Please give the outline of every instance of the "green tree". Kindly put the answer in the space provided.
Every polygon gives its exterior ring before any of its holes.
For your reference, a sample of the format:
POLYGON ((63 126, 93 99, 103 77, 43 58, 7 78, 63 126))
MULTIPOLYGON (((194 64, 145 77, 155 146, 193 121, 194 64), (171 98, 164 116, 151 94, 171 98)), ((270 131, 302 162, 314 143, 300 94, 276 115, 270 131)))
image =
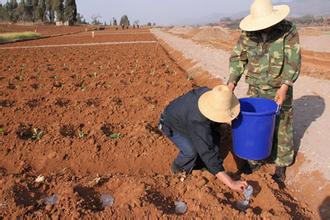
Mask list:
POLYGON ((9 21, 10 17, 8 12, 6 8, 1 4, 0 5, 0 21, 9 21))
POLYGON ((93 15, 91 16, 92 24, 95 25, 100 25, 101 23, 99 19, 102 17, 98 15, 93 15))
POLYGON ((16 7, 16 12, 18 16, 18 20, 21 21, 26 21, 25 14, 25 1, 23 0, 21 0, 20 3, 19 2, 17 9, 16 7))
POLYGON ((38 19, 38 14, 37 16, 38 12, 38 11, 37 7, 38 9, 39 0, 34 0, 30 1, 32 2, 32 9, 33 17, 33 21, 37 21, 38 19))
POLYGON ((16 9, 18 6, 17 0, 11 0, 10 2, 12 9, 16 9))
POLYGON ((36 20, 38 21, 42 21, 43 23, 46 19, 46 1, 44 0, 39 0, 39 1, 36 12, 37 12, 36 15, 36 20))
POLYGON ((76 1, 74 0, 67 0, 65 1, 64 12, 64 21, 68 21, 70 25, 71 24, 75 23, 77 20, 77 10, 76 1))
POLYGON ((121 18, 120 22, 120 26, 122 26, 129 27, 130 26, 130 22, 127 15, 123 15, 121 18))
POLYGON ((112 24, 113 26, 117 26, 118 25, 117 22, 116 18, 113 17, 113 21, 112 24))
POLYGON ((46 16, 48 21, 52 23, 54 22, 54 16, 55 18, 54 9, 54 1, 52 0, 46 0, 46 16))
POLYGON ((19 15, 17 14, 16 10, 18 6, 18 4, 16 0, 10 0, 10 2, 7 2, 5 7, 9 15, 9 19, 11 22, 15 22, 19 19, 19 15))
POLYGON ((33 21, 34 17, 33 18, 34 14, 33 4, 32 0, 25 0, 24 9, 24 20, 29 21, 33 21))
POLYGON ((77 13, 77 19, 76 23, 79 24, 86 24, 86 20, 85 20, 84 16, 79 13, 77 13))
POLYGON ((63 4, 64 0, 54 0, 53 7, 53 8, 55 12, 56 21, 63 21, 63 16, 64 6, 63 4))

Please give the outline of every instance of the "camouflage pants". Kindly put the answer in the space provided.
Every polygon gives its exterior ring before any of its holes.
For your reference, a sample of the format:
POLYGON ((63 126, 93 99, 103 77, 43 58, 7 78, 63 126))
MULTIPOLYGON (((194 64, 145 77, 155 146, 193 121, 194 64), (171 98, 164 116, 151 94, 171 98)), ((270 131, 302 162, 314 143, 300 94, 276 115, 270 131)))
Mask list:
MULTIPOLYGON (((292 164, 294 160, 293 133, 293 113, 292 109, 293 97, 293 91, 291 86, 288 91, 286 99, 282 106, 281 113, 279 116, 277 116, 275 129, 273 141, 273 146, 271 156, 272 161, 274 161, 276 165, 281 167, 288 166, 292 164)), ((258 97, 270 99, 274 100, 277 90, 278 89, 273 89, 263 90, 256 87, 250 85, 248 90, 247 95, 251 97, 258 97)))

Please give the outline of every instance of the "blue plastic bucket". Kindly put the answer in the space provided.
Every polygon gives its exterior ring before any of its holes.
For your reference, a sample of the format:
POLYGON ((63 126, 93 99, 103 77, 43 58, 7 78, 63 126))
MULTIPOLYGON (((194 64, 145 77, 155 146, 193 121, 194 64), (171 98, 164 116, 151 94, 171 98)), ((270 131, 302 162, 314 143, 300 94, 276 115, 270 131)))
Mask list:
POLYGON ((279 112, 280 108, 273 100, 262 98, 243 98, 239 100, 241 105, 241 110, 240 114, 237 119, 233 120, 232 126, 233 148, 234 154, 241 158, 248 160, 262 160, 270 156, 272 148, 273 139, 275 126, 276 116, 279 112))

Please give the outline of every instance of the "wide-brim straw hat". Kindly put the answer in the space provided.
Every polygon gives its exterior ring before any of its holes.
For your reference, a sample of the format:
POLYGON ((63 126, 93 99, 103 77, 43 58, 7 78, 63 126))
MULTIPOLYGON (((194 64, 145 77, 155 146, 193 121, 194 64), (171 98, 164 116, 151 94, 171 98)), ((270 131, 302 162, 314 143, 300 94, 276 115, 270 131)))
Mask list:
POLYGON ((286 18, 289 14, 290 13, 290 9, 288 5, 281 5, 273 6, 271 0, 255 0, 251 7, 250 11, 250 15, 249 15, 243 19, 240 23, 240 28, 245 31, 256 31, 265 29, 270 27, 280 22, 286 18))
POLYGON ((198 106, 201 113, 207 118, 212 121, 222 123, 229 123, 239 115, 240 111, 240 104, 237 98, 227 86, 223 85, 220 85, 205 93, 198 99, 198 106))

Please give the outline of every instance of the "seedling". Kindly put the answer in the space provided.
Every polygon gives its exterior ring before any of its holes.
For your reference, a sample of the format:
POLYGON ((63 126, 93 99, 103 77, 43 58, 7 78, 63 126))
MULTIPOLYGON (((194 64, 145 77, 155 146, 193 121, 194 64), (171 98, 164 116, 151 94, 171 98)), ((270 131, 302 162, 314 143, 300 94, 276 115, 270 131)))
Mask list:
POLYGON ((4 128, 1 127, 0 130, 0 135, 4 134, 4 128))
POLYGON ((93 77, 96 78, 97 77, 97 73, 95 72, 93 72, 89 74, 89 77, 93 77))
POLYGON ((21 71, 20 71, 19 75, 14 78, 17 79, 19 81, 23 81, 24 77, 23 79, 23 75, 21 71))
POLYGON ((55 79, 55 80, 59 78, 57 75, 54 75, 49 78, 55 79))
POLYGON ((109 83, 103 83, 103 87, 107 89, 111 88, 111 84, 109 83))
POLYGON ((119 139, 123 137, 123 135, 119 133, 114 133, 108 136, 110 137, 108 138, 113 139, 119 139))
POLYGON ((165 73, 167 73, 167 74, 171 73, 170 68, 171 67, 167 64, 166 63, 166 68, 165 73))
POLYGON ((32 134, 33 134, 31 139, 36 141, 41 140, 41 139, 44 135, 44 132, 42 130, 35 128, 32 129, 32 134))
POLYGON ((16 85, 14 84, 12 79, 9 79, 8 84, 8 89, 12 89, 12 90, 16 89, 16 85))
POLYGON ((193 80, 193 76, 189 75, 187 78, 188 81, 192 81, 193 80))
POLYGON ((64 63, 63 66, 63 70, 69 70, 70 69, 67 64, 64 63))
POLYGON ((64 83, 60 82, 54 82, 53 85, 54 87, 59 88, 64 88, 64 83))
POLYGON ((81 130, 79 130, 78 133, 78 137, 81 139, 85 139, 86 138, 86 134, 81 130))
POLYGON ((150 75, 154 76, 155 74, 155 69, 153 69, 150 71, 150 75))
POLYGON ((81 91, 85 91, 86 85, 85 86, 85 81, 83 80, 79 83, 75 85, 80 88, 81 91))
POLYGON ((39 80, 41 79, 41 75, 40 72, 37 72, 36 75, 36 79, 39 80))

